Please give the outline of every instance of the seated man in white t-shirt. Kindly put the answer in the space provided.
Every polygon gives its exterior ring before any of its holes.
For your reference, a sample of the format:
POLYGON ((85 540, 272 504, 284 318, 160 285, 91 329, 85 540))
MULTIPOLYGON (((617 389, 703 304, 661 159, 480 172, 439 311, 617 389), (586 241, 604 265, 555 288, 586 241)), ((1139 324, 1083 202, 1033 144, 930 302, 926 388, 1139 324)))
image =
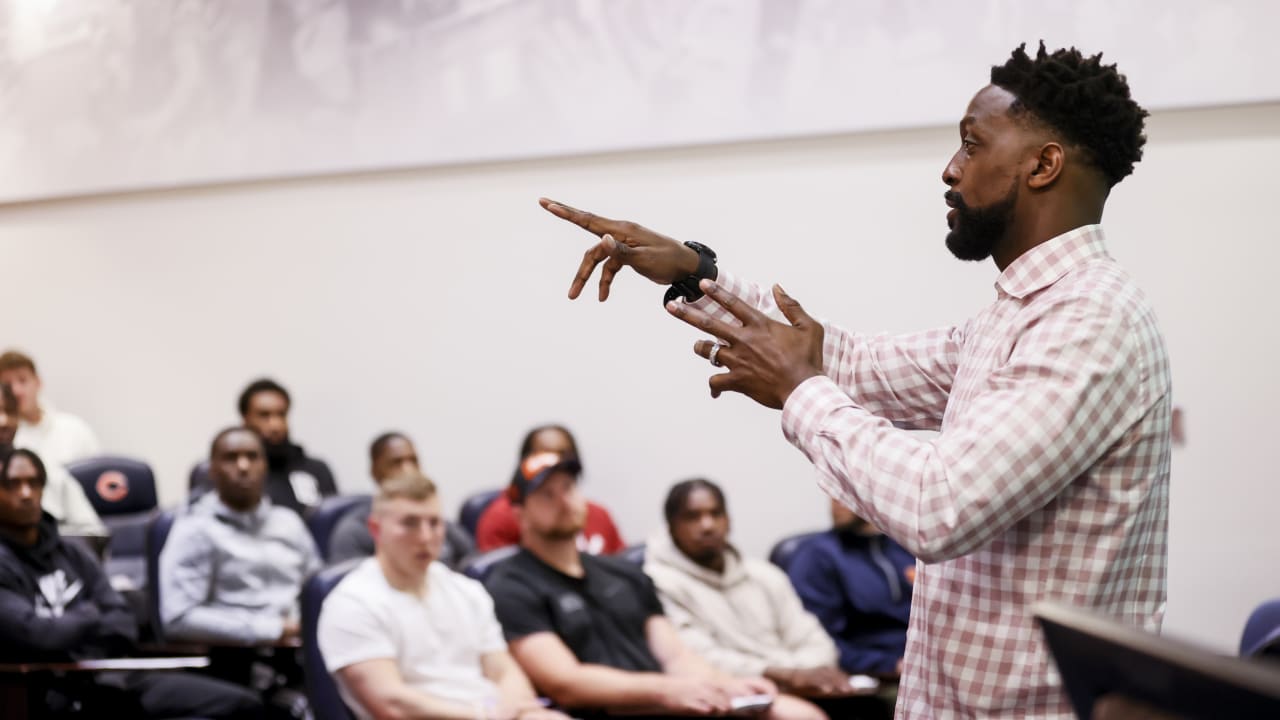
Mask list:
POLYGON ((318 627, 318 644, 347 704, 359 717, 420 717, 507 720, 568 720, 563 714, 543 708, 527 678, 509 654, 489 596, 481 584, 452 571, 437 560, 444 540, 445 524, 434 484, 421 474, 414 473, 385 480, 374 503, 368 522, 377 552, 353 569, 325 600, 318 627))
POLYGON ((15 350, 9 350, 0 355, 0 383, 9 385, 18 399, 21 422, 14 445, 35 451, 48 466, 62 466, 100 453, 99 441, 89 425, 80 417, 56 409, 41 396, 42 383, 34 361, 30 356, 15 350))

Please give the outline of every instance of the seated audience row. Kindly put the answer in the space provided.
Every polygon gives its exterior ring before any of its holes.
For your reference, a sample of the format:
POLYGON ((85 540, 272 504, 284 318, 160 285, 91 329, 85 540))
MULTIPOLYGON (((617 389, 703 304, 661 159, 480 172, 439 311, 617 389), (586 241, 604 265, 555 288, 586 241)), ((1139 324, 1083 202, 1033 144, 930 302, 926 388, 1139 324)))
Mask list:
MULTIPOLYGON (((13 349, 0 355, 0 383, 12 391, 0 413, 0 441, 34 450, 48 464, 50 479, 44 506, 57 520, 64 535, 104 536, 108 532, 80 486, 65 470, 65 465, 98 454, 99 442, 87 424, 76 416, 56 410, 40 396, 41 382, 32 358, 13 349)), ((287 390, 275 380, 264 378, 253 381, 240 393, 236 406, 244 426, 257 432, 263 441, 267 466, 265 492, 273 504, 301 514, 339 492, 332 472, 324 461, 309 455, 291 438, 289 420, 293 400, 287 390)), ((482 552, 519 542, 519 533, 508 499, 501 497, 487 507, 480 520, 475 541, 462 529, 450 526, 443 560, 454 567, 478 548, 482 552)), ((417 453, 408 437, 390 432, 376 440, 370 454, 374 482, 380 482, 401 467, 417 464, 417 453)), ((335 530, 329 556, 337 561, 372 553, 372 543, 364 526, 368 508, 359 508, 335 530)), ((592 502, 581 541, 583 549, 594 554, 619 552, 626 547, 608 511, 592 502)), ((562 426, 549 425, 532 429, 523 440, 519 457, 542 451, 565 452, 580 456, 573 436, 562 426)), ((213 489, 207 463, 199 463, 192 472, 192 501, 213 489)))
POLYGON ((738 678, 719 672, 686 647, 665 618, 653 587, 639 567, 621 560, 594 557, 581 551, 577 542, 586 522, 587 504, 577 490, 578 462, 573 456, 536 452, 521 461, 508 494, 520 531, 522 549, 495 568, 488 581, 488 597, 476 584, 429 560, 443 526, 432 486, 424 480, 395 480, 383 486, 374 524, 378 549, 377 562, 366 561, 336 588, 321 615, 319 635, 322 650, 345 695, 363 713, 380 715, 385 707, 429 709, 443 717, 528 717, 537 712, 525 674, 557 704, 584 718, 620 713, 631 716, 718 715, 733 711, 733 698, 762 695, 766 718, 825 718, 819 709, 797 698, 778 695, 772 683, 761 677, 738 678), (497 630, 499 622, 518 667, 505 671, 507 656, 497 630), (396 618, 414 617, 410 633, 396 618), (497 687, 496 678, 510 679, 506 687, 497 687))
MULTIPOLYGON (((138 637, 137 619, 124 598, 112 588, 96 559, 79 545, 64 541, 52 516, 40 508, 48 481, 47 467, 33 451, 20 449, 0 452, 0 638, 0 660, 7 662, 62 662, 121 656, 133 650, 138 637)), ((78 709, 82 717, 172 717, 241 718, 260 717, 264 709, 260 700, 246 689, 212 678, 188 672, 134 672, 71 675, 41 688, 34 700, 35 706, 52 717, 78 709)))
MULTIPOLYGON (((493 566, 483 586, 455 572, 476 551, 468 532, 443 520, 435 486, 421 472, 417 449, 404 433, 384 433, 370 447, 370 470, 379 494, 341 517, 327 543, 331 562, 367 557, 334 591, 321 613, 319 644, 345 698, 360 716, 565 718, 536 698, 535 687, 577 717, 718 715, 753 695, 756 715, 779 718, 882 717, 891 706, 850 683, 852 671, 892 679, 900 672, 915 563, 909 553, 833 502, 834 529, 805 542, 784 571, 740 554, 729 541, 729 518, 723 490, 705 479, 674 485, 664 506, 668 528, 647 539, 644 563, 601 557, 626 549, 609 512, 580 495, 581 455, 569 430, 551 424, 526 434, 512 481, 483 512, 476 533, 480 552, 518 543, 517 552, 493 566)), ((231 672, 238 685, 188 673, 135 673, 86 685, 58 687, 52 702, 101 702, 113 696, 135 703, 140 717, 190 705, 209 718, 278 711, 302 717, 307 709, 272 693, 285 690, 300 698, 299 595, 305 579, 321 566, 321 554, 301 517, 337 488, 331 472, 290 440, 288 391, 271 380, 258 380, 243 392, 238 403, 244 425, 219 432, 210 446, 205 493, 177 516, 160 558, 159 612, 166 640, 253 649, 230 664, 269 663, 270 682, 231 672)), ((24 397, 0 383, 0 486, 0 535, 0 603, 24 591, 22 575, 3 572, 13 556, 42 572, 28 601, 38 617, 66 617, 77 630, 40 638, 6 627, 5 639, 15 638, 15 659, 43 658, 42 646, 69 658, 125 652, 137 636, 137 622, 110 588, 93 558, 60 540, 62 535, 105 533, 79 485, 58 462, 46 466, 36 452, 14 451, 31 397, 48 427, 75 428, 35 401, 40 384, 31 360, 12 352, 0 357, 0 377, 24 384, 24 397), (64 611, 93 586, 92 623, 64 611), (71 560, 32 562, 54 548, 71 560)))

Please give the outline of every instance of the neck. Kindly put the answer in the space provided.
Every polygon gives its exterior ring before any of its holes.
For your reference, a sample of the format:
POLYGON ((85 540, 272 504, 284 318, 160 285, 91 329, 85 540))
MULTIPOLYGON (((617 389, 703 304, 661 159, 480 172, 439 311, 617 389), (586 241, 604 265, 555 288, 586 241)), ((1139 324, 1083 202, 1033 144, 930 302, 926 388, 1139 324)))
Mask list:
POLYGON ((525 529, 522 533, 522 545, 533 554, 545 563, 565 574, 574 577, 580 578, 584 576, 585 572, 581 561, 581 557, 574 538, 563 539, 542 537, 525 529))
POLYGON ((37 543, 39 536, 39 525, 27 526, 22 526, 0 525, 0 536, 8 538, 25 547, 32 547, 37 543))
POLYGON ((998 268, 1002 272, 1021 255, 1035 247, 1055 237, 1080 227, 1101 222, 1105 196, 1098 198, 1072 197, 1069 202, 1030 213, 1023 213, 1022 217, 1016 218, 1009 228, 1006 241, 994 250, 992 256, 998 268))
POLYGON ((389 585, 395 589, 421 598, 426 595, 428 574, 426 570, 419 572, 403 572, 398 569, 383 554, 378 554, 376 557, 383 574, 389 585))
POLYGON ((32 411, 20 413, 20 417, 26 422, 32 424, 37 424, 43 419, 43 411, 38 404, 31 410, 32 411))

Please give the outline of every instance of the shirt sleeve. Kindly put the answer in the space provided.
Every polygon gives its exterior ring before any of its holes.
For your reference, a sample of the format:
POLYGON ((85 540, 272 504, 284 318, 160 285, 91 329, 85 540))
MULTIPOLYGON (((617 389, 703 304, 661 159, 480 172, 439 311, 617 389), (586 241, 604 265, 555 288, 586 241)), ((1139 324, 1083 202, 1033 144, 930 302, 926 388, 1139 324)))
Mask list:
POLYGON ((160 555, 160 600, 162 621, 165 631, 172 639, 213 644, 250 645, 273 642, 282 635, 284 624, 283 617, 241 608, 221 606, 211 603, 215 550, 211 541, 192 518, 179 517, 160 555))
POLYGON ((858 404, 828 377, 812 377, 800 385, 785 404, 782 421, 784 434, 819 469, 819 483, 828 493, 858 512, 924 562, 938 562, 971 553, 1056 497, 1064 487, 1082 474, 1144 414, 1138 346, 1126 323, 1114 311, 1088 299, 1068 298, 1018 317, 1023 325, 1008 359, 984 378, 963 415, 954 418, 936 438, 922 439, 897 428, 858 404))
MULTIPOLYGON (((824 334, 823 372, 846 394, 852 397, 869 413, 882 417, 903 428, 937 430, 940 425, 958 365, 963 336, 962 329, 952 327, 894 336, 885 334, 870 336, 853 333, 823 320, 824 334)), ((777 319, 783 319, 771 292, 721 269, 716 282, 755 309, 777 319)), ((730 325, 741 325, 735 317, 712 300, 704 297, 693 305, 730 325)))
POLYGON ((512 642, 526 636, 541 632, 556 632, 554 621, 545 601, 539 594, 529 587, 529 583, 526 578, 520 578, 509 572, 502 572, 492 576, 486 588, 494 603, 494 612, 507 641, 512 642))
POLYGON ((59 466, 55 466, 47 473, 44 507, 57 520, 60 533, 70 535, 107 536, 108 532, 104 524, 94 509, 79 482, 59 466))
POLYGON ((58 617, 42 617, 36 610, 35 595, 19 592, 21 585, 7 567, 0 570, 0 635, 8 646, 21 652, 29 652, 37 656, 53 653, 69 653, 87 641, 100 621, 100 613, 92 603, 79 602, 58 617))
POLYGON ((395 659, 399 655, 393 637, 395 623, 393 618, 379 618, 370 605, 359 598, 356 593, 338 588, 324 601, 317 629, 317 640, 328 671, 333 674, 346 667, 362 662, 378 659, 395 659))
POLYGON ((132 649, 138 638, 137 618, 132 608, 122 595, 111 586, 108 576, 87 549, 71 546, 68 551, 74 555, 78 571, 89 595, 89 599, 98 609, 100 619, 94 630, 95 637, 108 653, 123 653, 132 649))
POLYGON ((478 626, 479 648, 481 654, 503 651, 507 651, 507 643, 503 635, 503 629, 496 616, 495 605, 493 600, 481 584, 463 576, 458 577, 471 583, 471 594, 473 598, 475 613, 474 619, 478 626))

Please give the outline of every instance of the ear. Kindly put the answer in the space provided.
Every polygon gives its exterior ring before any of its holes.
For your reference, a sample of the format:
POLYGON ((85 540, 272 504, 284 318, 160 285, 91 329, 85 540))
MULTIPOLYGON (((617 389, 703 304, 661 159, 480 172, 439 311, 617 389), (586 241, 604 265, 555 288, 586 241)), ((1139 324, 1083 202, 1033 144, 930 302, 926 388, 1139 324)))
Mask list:
POLYGON ((378 542, 380 534, 381 524, 377 517, 376 513, 371 512, 367 520, 367 526, 371 536, 375 543, 378 542))
POLYGON ((1063 146, 1056 142, 1050 142, 1041 146, 1038 153, 1034 159, 1035 163, 1027 178, 1028 186, 1034 190, 1046 189, 1054 183, 1062 173, 1065 159, 1065 152, 1063 146))

